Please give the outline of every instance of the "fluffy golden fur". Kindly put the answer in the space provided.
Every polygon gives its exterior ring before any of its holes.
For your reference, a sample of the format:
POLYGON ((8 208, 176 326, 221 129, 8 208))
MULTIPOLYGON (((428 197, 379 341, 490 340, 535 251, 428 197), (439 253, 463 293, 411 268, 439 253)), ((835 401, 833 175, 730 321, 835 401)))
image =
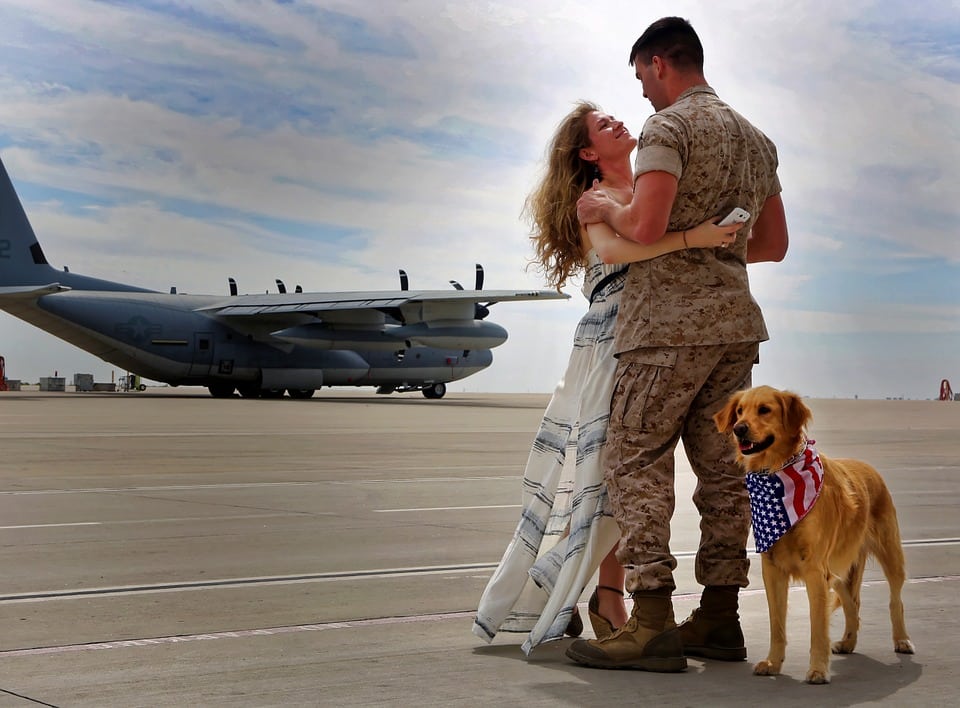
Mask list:
MULTIPOLYGON (((810 607, 811 634, 810 663, 805 681, 816 684, 829 683, 829 653, 851 653, 855 649, 859 625, 860 591, 867 555, 873 555, 878 561, 889 584, 894 651, 914 654, 914 646, 906 632, 901 592, 905 577, 903 552, 895 508, 889 492, 878 472, 866 462, 852 459, 829 459, 820 453, 824 478, 818 500, 803 518, 760 557, 770 620, 770 647, 768 656, 753 667, 756 675, 778 675, 785 657, 788 583, 794 578, 805 583, 810 607), (842 604, 845 617, 844 637, 831 646, 829 636, 829 614, 842 604)), ((737 446, 739 462, 747 472, 776 472, 805 445, 805 428, 813 415, 798 395, 764 386, 735 393, 714 419, 720 432, 730 433, 737 446)))

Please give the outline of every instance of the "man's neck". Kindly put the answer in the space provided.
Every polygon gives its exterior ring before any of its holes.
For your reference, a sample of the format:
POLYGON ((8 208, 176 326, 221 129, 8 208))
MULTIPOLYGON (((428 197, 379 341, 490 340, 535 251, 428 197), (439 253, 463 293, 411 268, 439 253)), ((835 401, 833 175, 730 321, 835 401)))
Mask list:
POLYGON ((702 86, 708 86, 708 83, 701 73, 678 76, 670 85, 668 94, 671 106, 685 92, 692 88, 702 86))

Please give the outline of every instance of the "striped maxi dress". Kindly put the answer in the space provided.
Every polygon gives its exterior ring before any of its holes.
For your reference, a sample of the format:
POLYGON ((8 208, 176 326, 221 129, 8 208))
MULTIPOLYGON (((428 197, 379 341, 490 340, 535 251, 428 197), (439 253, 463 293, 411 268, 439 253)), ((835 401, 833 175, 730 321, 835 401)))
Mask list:
POLYGON ((582 292, 592 303, 578 324, 568 366, 547 407, 527 461, 523 479, 521 519, 500 562, 481 597, 472 632, 489 643, 498 631, 529 633, 521 648, 528 655, 539 644, 562 637, 580 596, 602 560, 619 539, 619 531, 610 510, 599 457, 605 438, 615 374, 614 331, 625 270, 623 265, 604 265, 593 250, 589 251, 582 292))

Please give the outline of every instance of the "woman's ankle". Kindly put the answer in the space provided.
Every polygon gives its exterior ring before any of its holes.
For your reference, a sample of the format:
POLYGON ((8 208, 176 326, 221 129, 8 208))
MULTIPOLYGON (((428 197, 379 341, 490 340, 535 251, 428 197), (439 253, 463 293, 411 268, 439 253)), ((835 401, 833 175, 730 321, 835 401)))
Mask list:
POLYGON ((615 627, 620 627, 625 623, 629 616, 626 608, 622 591, 618 591, 614 588, 604 586, 600 586, 597 593, 599 614, 606 619, 615 627))

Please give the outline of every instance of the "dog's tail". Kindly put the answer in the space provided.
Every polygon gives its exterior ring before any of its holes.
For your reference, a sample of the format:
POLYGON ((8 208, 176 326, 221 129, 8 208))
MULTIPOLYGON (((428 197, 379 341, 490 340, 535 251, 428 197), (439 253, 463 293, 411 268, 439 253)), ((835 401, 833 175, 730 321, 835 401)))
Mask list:
POLYGON ((900 531, 896 511, 892 497, 886 485, 881 483, 880 489, 876 490, 868 529, 869 541, 869 551, 878 561, 889 583, 897 582, 902 585, 905 580, 905 562, 900 531))

